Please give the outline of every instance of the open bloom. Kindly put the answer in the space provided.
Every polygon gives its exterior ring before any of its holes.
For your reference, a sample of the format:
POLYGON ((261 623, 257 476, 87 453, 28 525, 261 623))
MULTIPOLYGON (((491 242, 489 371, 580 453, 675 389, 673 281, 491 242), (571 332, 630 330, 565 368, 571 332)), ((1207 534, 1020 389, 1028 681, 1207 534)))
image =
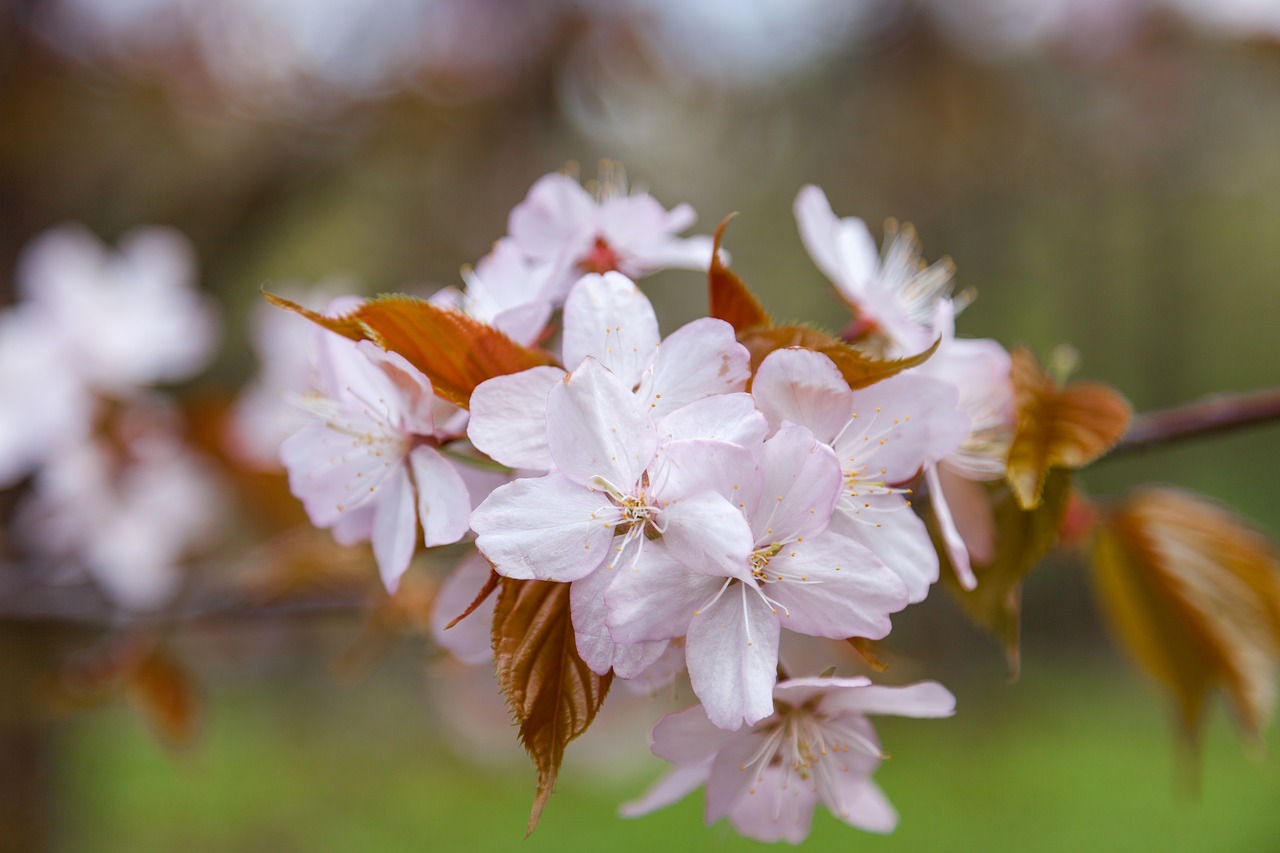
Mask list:
POLYGON ((125 394, 141 385, 187 379, 207 365, 216 344, 217 322, 213 305, 193 287, 195 263, 190 245, 180 233, 164 228, 141 229, 126 236, 117 252, 111 252, 86 230, 68 226, 44 233, 26 249, 19 263, 17 284, 28 305, 48 318, 48 327, 88 387, 107 394, 125 394))
POLYGON ((700 706, 666 716, 652 731, 651 750, 677 766, 640 800, 622 807, 623 816, 640 816, 679 800, 700 785, 706 784, 706 820, 708 824, 727 816, 738 833, 765 842, 784 840, 796 845, 808 836, 814 807, 821 801, 839 820, 866 831, 888 833, 896 827, 897 814, 871 776, 885 757, 867 715, 890 714, 909 717, 947 717, 954 712, 954 696, 935 681, 898 687, 874 686, 865 678, 802 678, 779 682, 774 689, 775 712, 750 728, 731 733, 715 727, 700 706))
POLYGON ((774 429, 791 422, 808 428, 817 440, 832 448, 842 470, 841 492, 832 517, 833 527, 871 550, 905 581, 912 603, 923 600, 938 575, 938 559, 924 523, 911 509, 903 485, 957 449, 968 432, 969 419, 958 407, 958 393, 951 384, 922 376, 898 375, 853 392, 832 360, 819 353, 800 349, 785 349, 772 352, 762 363, 753 382, 753 396, 774 429))
POLYGON ((313 524, 330 529, 342 545, 371 540, 382 579, 389 590, 394 591, 415 550, 419 521, 427 547, 459 541, 466 533, 471 502, 468 488, 461 475, 436 447, 461 434, 461 426, 438 428, 437 419, 448 415, 450 407, 434 397, 430 380, 398 354, 387 352, 366 341, 354 342, 317 329, 317 392, 301 401, 314 419, 283 443, 280 452, 293 493, 302 500, 313 524))
POLYGON ((856 313, 860 330, 877 332, 886 341, 888 354, 895 357, 915 354, 930 347, 937 335, 931 326, 938 302, 949 295, 954 269, 949 259, 926 265, 921 260, 918 240, 912 227, 891 224, 887 229, 881 256, 865 223, 856 217, 838 219, 821 189, 810 184, 802 188, 795 201, 794 211, 802 241, 814 261, 856 313))
MULTIPOLYGON (((659 451, 659 435, 644 401, 611 371, 590 357, 553 386, 548 396, 546 438, 555 470, 544 477, 517 480, 494 491, 470 516, 478 547, 498 573, 506 577, 574 582, 571 602, 580 653, 591 667, 600 673, 612 666, 624 677, 643 668, 638 658, 621 667, 612 638, 604 628, 603 596, 617 568, 633 566, 654 539, 660 539, 679 559, 698 564, 710 562, 725 571, 745 570, 751 550, 751 537, 741 513, 725 498, 704 484, 723 467, 722 457, 742 449, 717 441, 676 441, 659 451)), ((661 636, 642 648, 645 666, 660 654, 667 638, 661 636)))
POLYGON ((555 302, 582 273, 617 270, 634 279, 665 268, 705 270, 710 266, 712 242, 708 236, 681 238, 675 235, 692 225, 697 215, 686 203, 667 211, 648 193, 628 193, 621 172, 605 176, 599 183, 598 199, 567 174, 553 173, 540 178, 530 190, 527 197, 511 211, 508 225, 510 237, 532 261, 552 265, 552 287, 547 292, 555 302))
POLYGON ((757 465, 723 465, 719 487, 748 521, 751 544, 748 561, 672 559, 668 549, 653 549, 629 571, 622 572, 606 593, 607 627, 616 642, 638 642, 685 635, 687 666, 693 688, 714 725, 732 730, 759 721, 771 713, 781 627, 809 635, 841 639, 854 636, 880 638, 890 631, 889 614, 906 607, 909 592, 901 579, 864 545, 827 527, 841 490, 842 474, 834 453, 802 426, 787 425, 752 454, 741 448, 736 449, 757 465))

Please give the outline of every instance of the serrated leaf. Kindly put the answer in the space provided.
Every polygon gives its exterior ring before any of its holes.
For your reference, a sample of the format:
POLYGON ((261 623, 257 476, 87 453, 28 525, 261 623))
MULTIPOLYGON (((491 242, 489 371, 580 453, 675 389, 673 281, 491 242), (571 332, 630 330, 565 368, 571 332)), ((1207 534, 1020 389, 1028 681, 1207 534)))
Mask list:
POLYGON ((995 636, 1003 644, 1011 678, 1020 672, 1020 619, 1022 582, 1055 543, 1072 494, 1071 473, 1056 468, 1048 476, 1041 503, 1031 511, 1023 509, 1006 484, 985 484, 992 506, 996 532, 994 557, 987 565, 974 562, 972 568, 978 580, 975 590, 964 590, 958 582, 939 539, 935 536, 942 567, 941 574, 948 587, 967 613, 975 622, 995 636))
POLYGON ((720 247, 726 228, 733 215, 723 220, 715 230, 712 259, 708 275, 710 316, 727 322, 739 333, 758 327, 770 327, 773 321, 758 299, 740 277, 720 260, 720 247))
POLYGON ((1124 434, 1132 417, 1132 409, 1126 399, 1111 387, 1098 382, 1075 382, 1062 389, 1043 369, 1029 350, 1020 347, 1012 352, 1012 378, 1016 395, 1018 415, 1017 430, 1009 452, 1007 479, 1023 508, 1030 509, 1039 504, 1046 477, 1051 468, 1078 469, 1092 462, 1112 448, 1124 434))
POLYGON ((453 627, 476 611, 498 588, 501 582, 501 576, 491 569, 486 581, 472 601, 461 614, 455 617, 445 626, 445 631, 453 627))
POLYGON ((1265 727, 1274 708, 1277 667, 1280 663, 1280 557, 1274 544, 1228 511, 1196 495, 1168 487, 1148 487, 1136 491, 1099 525, 1094 551, 1096 589, 1117 636, 1141 667, 1173 693, 1186 734, 1195 735, 1209 693, 1218 687, 1225 689, 1246 731, 1257 737, 1265 727))
POLYGON ((602 705, 612 682, 612 674, 596 676, 579 656, 570 616, 570 584, 503 578, 493 621, 493 642, 499 683, 520 726, 520 739, 537 767, 538 783, 526 834, 532 833, 553 790, 567 744, 586 731, 602 705))
POLYGON ((546 353, 520 345, 498 330, 457 311, 437 306, 425 300, 401 295, 383 295, 367 301, 350 313, 337 317, 328 317, 264 291, 264 296, 274 305, 296 312, 329 330, 355 340, 370 340, 379 346, 402 356, 430 379, 437 395, 466 409, 475 386, 488 379, 552 363, 551 357, 546 353))

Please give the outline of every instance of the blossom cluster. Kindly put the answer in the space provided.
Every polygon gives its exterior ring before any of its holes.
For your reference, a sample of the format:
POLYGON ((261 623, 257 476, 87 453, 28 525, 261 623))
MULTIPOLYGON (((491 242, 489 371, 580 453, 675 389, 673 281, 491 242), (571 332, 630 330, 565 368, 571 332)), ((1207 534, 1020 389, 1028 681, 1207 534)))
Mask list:
POLYGON ((0 489, 30 479, 31 487, 17 511, 16 538, 29 554, 63 569, 52 574, 72 581, 86 571, 114 603, 132 611, 165 605, 179 588, 179 562, 214 533, 221 494, 211 466, 185 444, 175 403, 154 386, 185 380, 202 371, 214 354, 218 329, 217 312, 194 286, 194 256, 186 239, 170 229, 150 228, 131 232, 114 252, 81 228, 63 225, 40 236, 22 253, 16 277, 19 300, 0 317, 0 489))
MULTIPOLYGON (((953 710, 951 694, 933 682, 894 688, 857 679, 790 674, 779 656, 783 634, 836 639, 886 637, 894 613, 927 597, 941 562, 912 496, 925 487, 947 559, 966 588, 976 584, 969 560, 989 561, 994 529, 979 481, 1002 477, 1013 424, 1009 355, 995 341, 957 339, 949 262, 923 264, 914 231, 892 225, 880 252, 862 220, 837 217, 820 189, 805 186, 794 204, 800 235, 814 261, 852 308, 846 341, 871 358, 919 363, 871 384, 853 386, 828 354, 797 346, 752 353, 728 321, 706 316, 662 336, 654 308, 635 281, 662 268, 707 270, 717 263, 711 238, 679 236, 695 219, 687 204, 668 210, 647 193, 630 193, 614 174, 592 194, 565 174, 541 178, 509 216, 508 232, 464 277, 465 286, 437 292, 430 303, 495 328, 516 344, 548 353, 544 364, 481 381, 462 407, 438 397, 429 377, 399 352, 314 329, 314 384, 299 403, 309 418, 280 448, 291 486, 314 522, 345 543, 370 541, 386 589, 394 591, 417 549, 473 539, 475 550, 440 591, 437 611, 443 624, 482 594, 489 576, 567 584, 577 654, 592 672, 653 686, 684 669, 699 706, 664 719, 653 731, 653 750, 677 769, 629 814, 657 808, 705 782, 709 821, 726 815, 740 832, 758 839, 800 841, 819 800, 846 823, 874 831, 890 831, 897 817, 870 777, 883 756, 865 715, 945 716, 953 710)), ((438 638, 466 660, 488 660, 491 600, 438 638)), ((328 310, 335 319, 359 304, 339 301, 328 310)))

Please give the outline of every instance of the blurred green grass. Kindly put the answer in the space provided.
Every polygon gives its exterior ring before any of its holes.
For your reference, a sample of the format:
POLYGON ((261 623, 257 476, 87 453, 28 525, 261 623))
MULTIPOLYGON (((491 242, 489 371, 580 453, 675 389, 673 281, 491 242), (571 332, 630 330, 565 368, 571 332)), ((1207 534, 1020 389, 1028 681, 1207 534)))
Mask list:
MULTIPOLYGON (((214 689, 203 744, 188 753, 167 754, 136 717, 119 707, 70 720, 59 729, 59 849, 71 851, 464 851, 469 850, 650 851, 677 843, 681 850, 746 850, 766 847, 734 837, 727 825, 703 826, 701 793, 650 817, 628 822, 614 816, 618 802, 638 795, 660 770, 656 758, 644 778, 602 780, 568 767, 537 832, 521 840, 534 784, 531 769, 519 763, 497 767, 467 761, 441 743, 450 734, 433 721, 413 676, 387 671, 352 689, 301 676, 214 689)), ((959 684, 959 716, 943 721, 882 719, 877 725, 891 757, 877 777, 902 816, 898 832, 886 838, 859 833, 820 812, 806 850, 1257 851, 1275 849, 1280 838, 1280 768, 1256 749, 1243 749, 1220 707, 1207 728, 1199 789, 1185 755, 1177 751, 1162 700, 1114 664, 1054 663, 1030 661, 1020 684, 959 684)), ((516 750, 513 733, 498 729, 493 736, 516 750)), ((643 743, 643 729, 624 734, 643 743)))

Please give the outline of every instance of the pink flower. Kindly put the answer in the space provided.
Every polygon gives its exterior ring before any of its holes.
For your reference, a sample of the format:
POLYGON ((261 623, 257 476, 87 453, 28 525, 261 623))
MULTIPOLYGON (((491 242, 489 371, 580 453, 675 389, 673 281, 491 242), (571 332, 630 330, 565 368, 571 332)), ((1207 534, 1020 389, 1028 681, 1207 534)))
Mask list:
MULTIPOLYGON (((694 691, 715 726, 733 730, 772 714, 780 629, 784 626, 797 633, 841 639, 853 636, 881 638, 891 630, 889 615, 908 604, 908 591, 902 580, 862 544, 826 527, 841 490, 842 474, 834 453, 803 427, 788 424, 754 453, 757 464, 722 464, 714 481, 748 521, 751 543, 748 561, 677 558, 666 548, 653 548, 628 571, 622 572, 606 593, 607 626, 615 642, 628 643, 686 636, 686 663, 694 691)), ((753 455, 739 447, 738 457, 753 455)))
POLYGON ((676 559, 698 564, 713 564, 726 573, 745 569, 751 549, 751 534, 739 510, 707 485, 737 453, 750 455, 741 448, 723 442, 691 440, 673 442, 659 451, 659 435, 645 403, 619 377, 590 356, 551 388, 546 405, 546 439, 554 471, 545 477, 519 480, 497 489, 470 516, 477 546, 498 573, 506 577, 574 582, 571 601, 580 654, 597 673, 613 666, 623 678, 640 671, 661 653, 667 637, 631 645, 625 664, 605 624, 604 593, 615 577, 612 570, 633 565, 654 539, 661 539, 676 559))
POLYGON ((461 434, 461 425, 442 429, 437 422, 456 410, 434 397, 430 381, 398 354, 387 352, 366 341, 354 342, 317 329, 317 393, 304 401, 314 420, 284 442, 280 451, 293 493, 302 500, 311 520, 317 527, 332 528, 336 539, 345 545, 370 540, 385 587, 394 591, 415 550, 419 522, 427 547, 459 541, 468 531, 467 519, 471 506, 467 483, 436 447, 461 434))
POLYGON ((113 601, 130 610, 150 610, 168 603, 180 587, 182 560, 210 540, 222 521, 223 496, 211 467, 184 447, 175 435, 152 431, 134 437, 124 436, 126 455, 123 459, 104 442, 88 441, 61 449, 35 477, 31 498, 20 509, 18 529, 26 545, 37 554, 70 561, 87 572, 113 601))
POLYGON ((659 782, 640 800, 622 807, 624 817, 640 816, 675 802, 700 785, 706 784, 706 820, 709 825, 726 815, 737 832, 760 841, 800 843, 808 836, 814 807, 821 801, 835 817, 856 828, 887 834, 895 828, 898 815, 871 777, 885 756, 867 715, 888 714, 910 717, 949 717, 954 711, 954 696, 934 681, 898 687, 874 686, 865 678, 800 678, 778 683, 774 689, 775 712, 748 729, 730 733, 714 726, 701 706, 666 716, 652 731, 651 750, 677 767, 659 782))
POLYGON ((125 236, 117 253, 107 250, 90 232, 69 225, 43 234, 26 249, 19 263, 18 284, 27 304, 47 318, 51 331, 86 384, 108 394, 126 394, 138 386, 185 379, 200 371, 213 355, 218 325, 213 305, 193 287, 195 264, 191 246, 180 233, 164 228, 141 229, 125 236))
POLYGON ((823 354, 801 349, 783 349, 770 354, 761 364, 752 385, 752 395, 774 429, 791 422, 808 428, 817 440, 832 448, 841 468, 843 481, 832 519, 832 527, 870 549, 906 582, 912 603, 923 600, 938 575, 938 559, 925 525, 911 509, 903 485, 956 450, 968 432, 969 420, 958 407, 958 393, 952 385, 923 376, 899 375, 853 392, 835 364, 823 354))
POLYGON ((950 293, 953 266, 946 259, 927 266, 921 261, 918 239, 910 226, 887 229, 882 257, 864 221, 854 217, 838 219, 821 189, 809 184, 798 193, 793 207, 802 241, 814 261, 856 313, 860 327, 877 331, 885 338, 889 356, 913 355, 930 347, 937 335, 931 326, 938 302, 950 293))
POLYGON ((667 212, 649 193, 628 193, 620 172, 601 181, 599 199, 592 196, 574 179, 562 173, 551 173, 536 181, 526 198, 510 214, 508 227, 510 236, 532 262, 551 264, 553 285, 546 294, 556 302, 582 273, 617 270, 634 279, 665 268, 705 270, 710 266, 712 243, 709 237, 678 238, 675 234, 691 226, 696 217, 693 209, 684 203, 667 212))

